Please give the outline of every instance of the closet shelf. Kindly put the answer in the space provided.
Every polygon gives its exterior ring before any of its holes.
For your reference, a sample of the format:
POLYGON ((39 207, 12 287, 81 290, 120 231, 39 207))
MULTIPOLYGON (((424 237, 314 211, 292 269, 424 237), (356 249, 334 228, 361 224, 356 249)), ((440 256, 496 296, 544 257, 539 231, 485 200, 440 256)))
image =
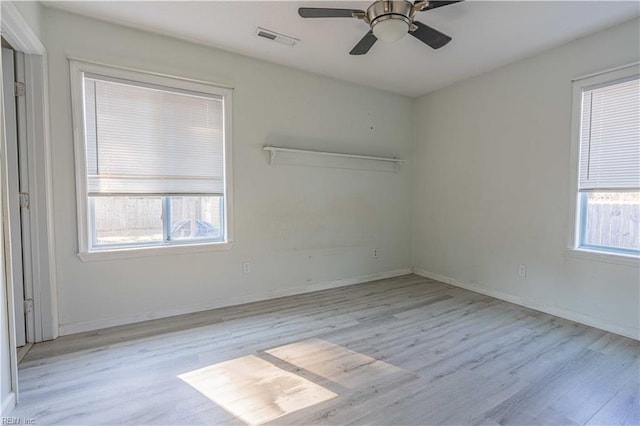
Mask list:
MULTIPOLYGON (((385 157, 370 156, 351 154, 321 151, 308 150, 288 148, 272 146, 266 146, 262 149, 269 152, 269 164, 274 164, 274 162, 279 153, 295 154, 327 157, 331 157, 345 159, 352 159, 358 162, 367 162, 387 164, 393 167, 393 171, 397 171, 400 164, 405 161, 397 158, 385 157)), ((356 169, 361 167, 352 167, 356 169)))

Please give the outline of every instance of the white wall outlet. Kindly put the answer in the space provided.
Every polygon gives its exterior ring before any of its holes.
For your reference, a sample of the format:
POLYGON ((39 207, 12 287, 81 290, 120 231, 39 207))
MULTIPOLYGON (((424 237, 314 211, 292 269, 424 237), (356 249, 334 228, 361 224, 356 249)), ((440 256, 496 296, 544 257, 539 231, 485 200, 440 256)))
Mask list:
POLYGON ((243 274, 247 274, 250 273, 251 269, 251 263, 247 261, 246 261, 242 263, 242 272, 243 274))
POLYGON ((518 268, 518 273, 519 277, 523 277, 522 278, 526 277, 527 272, 527 268, 526 265, 519 265, 518 268))
POLYGON ((372 257, 377 259, 378 257, 379 259, 380 254, 380 250, 376 248, 372 250, 372 257))

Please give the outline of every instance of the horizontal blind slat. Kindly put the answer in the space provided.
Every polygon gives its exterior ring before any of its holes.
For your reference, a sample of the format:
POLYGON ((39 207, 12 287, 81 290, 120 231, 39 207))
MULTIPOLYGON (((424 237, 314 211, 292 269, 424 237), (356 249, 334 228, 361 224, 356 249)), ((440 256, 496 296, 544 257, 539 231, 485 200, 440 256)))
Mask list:
POLYGON ((140 178, 125 176, 116 177, 108 176, 88 176, 88 193, 93 194, 108 193, 131 194, 145 193, 148 194, 175 194, 182 193, 187 194, 220 193, 224 193, 224 179, 205 179, 168 177, 147 178, 149 177, 140 178))

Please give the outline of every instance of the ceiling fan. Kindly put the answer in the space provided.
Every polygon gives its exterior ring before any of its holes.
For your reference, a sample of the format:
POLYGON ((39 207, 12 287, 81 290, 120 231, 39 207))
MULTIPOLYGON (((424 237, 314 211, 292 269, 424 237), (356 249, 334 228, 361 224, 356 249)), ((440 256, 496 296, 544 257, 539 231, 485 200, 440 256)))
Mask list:
POLYGON ((350 52, 351 55, 362 55, 367 53, 378 39, 389 42, 400 40, 408 33, 434 49, 439 49, 451 41, 450 37, 414 19, 417 12, 430 10, 462 1, 417 1, 413 2, 404 0, 405 1, 376 1, 370 5, 366 11, 353 9, 319 8, 299 8, 298 13, 303 18, 355 18, 363 20, 372 28, 356 45, 350 52))

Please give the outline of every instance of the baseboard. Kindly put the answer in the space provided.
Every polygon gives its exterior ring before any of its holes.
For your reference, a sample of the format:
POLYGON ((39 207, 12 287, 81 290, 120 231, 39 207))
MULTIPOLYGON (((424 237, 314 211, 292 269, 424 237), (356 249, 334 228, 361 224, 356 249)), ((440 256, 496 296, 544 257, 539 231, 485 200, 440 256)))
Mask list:
POLYGON ((480 285, 460 281, 449 277, 418 268, 413 268, 415 274, 424 277, 452 285, 522 306, 579 323, 610 332, 637 340, 640 340, 640 330, 636 328, 628 327, 610 323, 610 322, 581 313, 564 308, 542 305, 526 299, 498 291, 479 286, 480 285))
POLYGON ((215 300, 195 305, 159 311, 139 313, 116 318, 102 319, 59 325, 59 336, 96 330, 139 322, 191 313, 261 301, 294 295, 359 284, 376 280, 392 278, 413 273, 411 268, 405 268, 396 270, 364 275, 327 282, 317 283, 274 291, 257 293, 235 297, 219 298, 215 300))
POLYGON ((0 408, 0 417, 4 418, 8 417, 9 412, 15 407, 16 403, 16 395, 14 391, 12 391, 2 400, 2 404, 0 408))

